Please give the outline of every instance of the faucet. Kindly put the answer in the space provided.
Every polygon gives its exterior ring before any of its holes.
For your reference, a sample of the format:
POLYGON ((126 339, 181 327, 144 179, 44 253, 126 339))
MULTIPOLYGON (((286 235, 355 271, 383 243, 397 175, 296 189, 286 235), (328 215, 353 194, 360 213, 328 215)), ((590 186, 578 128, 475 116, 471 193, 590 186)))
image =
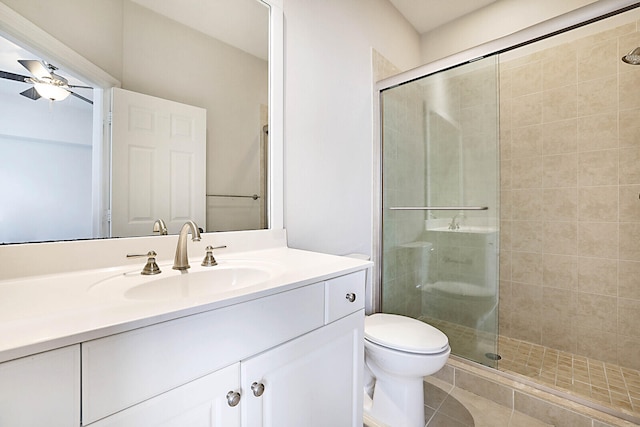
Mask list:
POLYGON ((195 222, 189 220, 182 227, 179 235, 174 262, 173 269, 180 270, 185 270, 191 267, 188 262, 187 247, 187 235, 190 231, 192 236, 192 241, 200 241, 201 238, 199 229, 195 222))
POLYGON ((460 219, 464 219, 464 212, 461 211, 456 214, 453 217, 448 227, 449 230, 459 230, 460 228, 460 219))
POLYGON ((153 227, 153 231, 154 233, 158 233, 161 235, 167 235, 168 231, 167 227, 165 223, 162 219, 158 219, 154 222, 153 227))

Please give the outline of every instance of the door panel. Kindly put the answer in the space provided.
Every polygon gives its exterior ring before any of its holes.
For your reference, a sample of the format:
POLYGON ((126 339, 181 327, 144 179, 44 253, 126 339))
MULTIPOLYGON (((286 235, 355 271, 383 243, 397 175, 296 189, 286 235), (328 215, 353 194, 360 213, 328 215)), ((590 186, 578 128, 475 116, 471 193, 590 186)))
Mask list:
POLYGON ((155 219, 164 219, 170 234, 178 233, 185 220, 194 220, 201 228, 206 229, 206 181, 205 177, 206 159, 206 110, 200 108, 120 89, 114 87, 112 97, 112 216, 111 233, 115 237, 151 235, 155 219))

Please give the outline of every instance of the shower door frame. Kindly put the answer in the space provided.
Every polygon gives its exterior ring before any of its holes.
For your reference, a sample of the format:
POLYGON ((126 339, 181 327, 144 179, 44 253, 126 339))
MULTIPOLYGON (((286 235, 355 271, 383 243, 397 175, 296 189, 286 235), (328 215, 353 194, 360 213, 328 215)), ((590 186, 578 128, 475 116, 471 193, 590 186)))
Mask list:
POLYGON ((495 55, 527 45, 555 35, 623 12, 640 6, 640 2, 636 0, 601 0, 596 2, 506 36, 469 49, 377 82, 374 87, 373 106, 374 119, 373 176, 373 236, 372 259, 374 263, 371 291, 366 300, 367 313, 380 312, 382 304, 381 280, 382 274, 382 121, 381 110, 382 92, 387 89, 478 60, 488 56, 495 55))

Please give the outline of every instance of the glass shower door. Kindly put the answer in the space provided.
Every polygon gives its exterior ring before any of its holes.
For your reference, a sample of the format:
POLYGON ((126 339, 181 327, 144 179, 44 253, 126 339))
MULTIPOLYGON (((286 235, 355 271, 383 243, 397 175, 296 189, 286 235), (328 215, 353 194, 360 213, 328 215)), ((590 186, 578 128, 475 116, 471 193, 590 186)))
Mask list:
POLYGON ((383 312, 401 314, 422 320, 438 328, 448 335, 453 353, 486 365, 494 366, 497 353, 498 325, 498 211, 499 207, 498 128, 498 71, 496 57, 490 57, 386 89, 381 94, 382 134, 382 250, 381 303, 383 312))

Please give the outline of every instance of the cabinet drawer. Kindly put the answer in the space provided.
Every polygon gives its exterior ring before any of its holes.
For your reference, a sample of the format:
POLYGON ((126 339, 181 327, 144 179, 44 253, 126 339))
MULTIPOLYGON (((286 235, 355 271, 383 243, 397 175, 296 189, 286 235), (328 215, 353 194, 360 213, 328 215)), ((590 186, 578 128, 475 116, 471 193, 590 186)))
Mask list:
POLYGON ((304 287, 240 304, 170 321, 88 342, 82 344, 82 404, 83 424, 87 424, 160 394, 233 363, 322 326, 324 318, 324 283, 318 283, 304 287))
POLYGON ((325 296, 326 300, 325 311, 325 323, 329 323, 346 316, 356 311, 364 308, 366 275, 366 270, 356 272, 325 281, 325 296))
POLYGON ((79 344, 6 362, 0 364, 0 426, 37 426, 66 427, 79 425, 80 419, 80 351, 79 344))

